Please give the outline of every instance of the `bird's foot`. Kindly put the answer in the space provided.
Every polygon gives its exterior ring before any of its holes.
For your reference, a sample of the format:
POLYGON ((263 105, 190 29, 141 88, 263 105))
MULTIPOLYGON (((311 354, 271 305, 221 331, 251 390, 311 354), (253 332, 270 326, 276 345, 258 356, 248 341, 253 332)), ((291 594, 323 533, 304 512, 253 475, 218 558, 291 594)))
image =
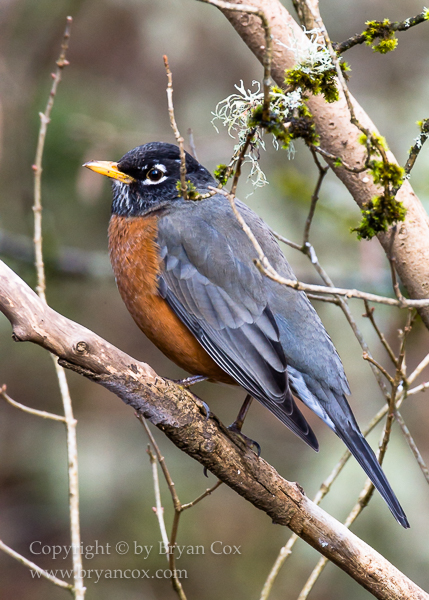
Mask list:
POLYGON ((174 380, 170 380, 179 385, 183 387, 188 388, 198 383, 206 381, 209 378, 205 376, 195 375, 182 379, 174 380))
POLYGON ((237 424, 237 421, 236 421, 228 427, 228 430, 234 433, 240 437, 244 441, 248 448, 254 450, 258 458, 260 457, 261 453, 261 447, 259 443, 243 434, 241 431, 241 427, 237 424))
POLYGON ((200 404, 201 404, 200 409, 202 405, 203 409, 204 408, 206 419, 206 421, 208 421, 211 415, 210 407, 209 407, 207 403, 200 399, 198 399, 200 404))

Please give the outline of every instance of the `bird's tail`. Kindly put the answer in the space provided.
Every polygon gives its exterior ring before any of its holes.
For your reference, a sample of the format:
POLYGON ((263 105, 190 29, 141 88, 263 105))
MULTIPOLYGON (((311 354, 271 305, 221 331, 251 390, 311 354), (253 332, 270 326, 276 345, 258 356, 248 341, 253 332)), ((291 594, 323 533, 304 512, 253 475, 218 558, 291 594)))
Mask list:
POLYGON ((410 527, 406 516, 389 483, 384 473, 379 464, 373 451, 366 440, 361 433, 356 423, 352 423, 348 422, 347 425, 335 423, 335 432, 345 444, 351 453, 358 462, 386 502, 396 520, 405 528, 410 527))

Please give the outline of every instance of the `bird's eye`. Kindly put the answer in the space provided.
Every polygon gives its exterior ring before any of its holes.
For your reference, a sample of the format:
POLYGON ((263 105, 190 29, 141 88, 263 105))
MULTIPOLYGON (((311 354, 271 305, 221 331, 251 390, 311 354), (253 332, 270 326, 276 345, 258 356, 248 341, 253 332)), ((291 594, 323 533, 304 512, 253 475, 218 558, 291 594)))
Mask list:
POLYGON ((160 169, 155 167, 148 171, 147 176, 148 179, 153 182, 157 182, 164 176, 164 172, 160 169))

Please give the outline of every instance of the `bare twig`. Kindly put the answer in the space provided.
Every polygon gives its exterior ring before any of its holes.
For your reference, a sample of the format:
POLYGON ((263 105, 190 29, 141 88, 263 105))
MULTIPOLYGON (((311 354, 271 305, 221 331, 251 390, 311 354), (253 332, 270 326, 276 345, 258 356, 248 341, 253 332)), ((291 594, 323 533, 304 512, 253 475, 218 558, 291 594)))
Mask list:
POLYGON ((179 578, 177 578, 175 552, 180 516, 184 510, 191 508, 210 494, 221 485, 222 481, 219 480, 213 487, 208 489, 193 501, 186 504, 181 503, 177 494, 174 483, 158 446, 153 435, 148 426, 145 418, 140 414, 136 413, 136 416, 143 426, 155 452, 158 461, 161 467, 173 501, 174 513, 171 535, 169 541, 165 527, 165 523, 163 514, 164 510, 161 503, 158 475, 155 457, 152 452, 149 445, 148 452, 152 468, 156 502, 156 508, 155 510, 158 520, 165 549, 167 553, 167 558, 172 576, 172 585, 181 600, 187 600, 179 578))
POLYGON ((73 592, 73 586, 64 581, 59 579, 50 573, 36 565, 36 564, 22 556, 4 543, 4 542, 0 540, 0 549, 27 567, 32 571, 37 573, 41 576, 45 578, 52 583, 58 586, 69 590, 73 592))
POLYGON ((151 449, 150 444, 148 446, 147 452, 149 456, 152 469, 153 483, 154 483, 155 501, 156 505, 154 511, 157 517, 164 547, 166 552, 167 559, 168 561, 168 555, 169 543, 168 536, 166 530, 164 516, 164 510, 161 501, 158 472, 157 463, 156 458, 151 449))
POLYGON ((407 381, 408 385, 409 385, 415 381, 415 380, 421 373, 429 364, 429 352, 425 357, 419 364, 409 377, 407 377, 407 381))
MULTIPOLYGON (((178 527, 182 507, 176 491, 175 486, 165 462, 163 455, 162 455, 153 435, 148 426, 146 420, 139 414, 135 414, 145 429, 147 435, 154 449, 172 497, 174 509, 174 514, 172 530, 169 541, 165 531, 166 544, 165 548, 167 552, 167 558, 172 575, 171 577, 173 588, 181 600, 186 600, 186 596, 176 572, 175 551, 178 527)), ((162 512, 164 510, 160 507, 160 512, 157 517, 161 527, 165 528, 162 512)), ((164 536, 163 539, 165 545, 164 536)))
POLYGON ((175 510, 180 508, 181 504, 176 491, 174 483, 168 469, 166 465, 164 456, 162 455, 154 437, 147 424, 146 419, 137 413, 136 416, 143 426, 149 439, 151 444, 154 449, 159 463, 161 467, 162 471, 170 492, 175 510))
POLYGON ((314 150, 313 151, 314 146, 311 146, 310 149, 314 160, 318 169, 319 174, 315 189, 311 198, 310 209, 305 223, 303 239, 302 250, 305 253, 309 244, 309 238, 310 230, 313 218, 315 213, 316 207, 319 197, 321 187, 324 179, 328 171, 329 167, 323 167, 320 163, 314 150))
MULTIPOLYGON (((56 71, 53 75, 53 83, 45 112, 40 114, 41 122, 38 139, 35 162, 33 166, 34 176, 34 238, 37 278, 37 291, 42 301, 46 303, 46 284, 43 257, 42 236, 42 202, 41 191, 42 161, 47 130, 53 105, 63 69, 68 63, 65 57, 68 47, 72 18, 68 17, 56 71)), ((78 468, 77 455, 76 424, 73 414, 71 399, 64 370, 53 357, 64 409, 67 437, 68 470, 69 482, 69 503, 71 542, 74 548, 80 549, 81 540, 80 535, 79 510, 78 468)), ((83 600, 85 593, 82 574, 82 561, 81 554, 78 550, 72 553, 74 585, 73 592, 76 600, 83 600)))
POLYGON ((390 374, 386 371, 383 366, 365 352, 363 354, 363 359, 369 362, 375 366, 386 378, 389 382, 389 383, 393 384, 394 380, 390 374))
POLYGON ((374 314, 375 308, 370 306, 367 300, 364 300, 365 307, 366 311, 363 316, 368 318, 377 334, 382 344, 386 350, 391 360, 396 367, 397 358, 391 347, 388 343, 384 335, 379 328, 375 320, 374 314))
POLYGON ((174 133, 177 142, 179 146, 181 164, 180 169, 181 193, 184 200, 188 199, 188 193, 186 179, 186 157, 184 147, 184 140, 180 133, 175 119, 173 99, 173 95, 172 74, 169 66, 168 57, 164 54, 164 63, 167 76, 167 92, 168 110, 170 119, 170 123, 174 133))
POLYGON ((416 300, 412 299, 404 299, 401 301, 391 298, 360 291, 356 289, 349 289, 332 287, 328 287, 310 284, 306 284, 298 281, 281 277, 268 263, 266 267, 262 261, 257 265, 261 271, 273 280, 283 285, 302 291, 307 291, 319 294, 332 294, 349 298, 354 298, 401 308, 417 308, 429 306, 429 299, 416 300))
POLYGON ((285 546, 281 548, 274 564, 265 582, 260 596, 260 600, 267 600, 271 592, 272 588, 280 570, 284 563, 292 553, 292 549, 295 543, 299 539, 296 534, 292 534, 289 539, 285 546))
POLYGON ((313 150, 322 156, 330 161, 335 162, 333 163, 339 162, 341 167, 352 173, 360 174, 368 169, 368 164, 370 155, 367 151, 367 157, 364 163, 361 167, 353 167, 347 163, 340 157, 337 156, 318 146, 312 145, 313 150))
POLYGON ((45 290, 46 286, 44 268, 42 248, 42 211, 41 196, 42 160, 47 129, 58 86, 61 80, 62 71, 68 64, 66 57, 70 35, 72 21, 72 17, 67 17, 67 23, 63 38, 60 55, 57 61, 57 70, 52 74, 53 82, 46 108, 44 113, 39 113, 41 123, 38 138, 35 161, 33 166, 34 176, 34 203, 33 207, 34 215, 34 240, 36 260, 35 262, 38 282, 37 291, 41 298, 46 301, 45 294, 45 290))
POLYGON ((213 493, 223 482, 219 479, 211 488, 207 488, 203 493, 194 500, 186 504, 182 504, 181 509, 183 511, 187 509, 191 508, 201 501, 202 500, 213 493))
POLYGON ((65 417, 44 411, 33 409, 15 401, 6 393, 6 385, 3 385, 0 389, 0 397, 1 397, 12 406, 20 410, 29 414, 43 418, 61 422, 65 423, 65 417))
POLYGON ((404 299, 404 298, 400 290, 400 289, 396 273, 395 264, 395 259, 390 257, 388 257, 391 272, 392 284, 393 289, 396 297, 400 303, 402 303, 404 299))
POLYGON ((395 414, 395 418, 399 425, 410 448, 413 453, 422 472, 428 484, 429 482, 429 471, 419 450, 401 414, 396 410, 395 414))
POLYGON ((429 382, 426 382, 422 384, 411 389, 407 391, 407 395, 410 396, 410 395, 414 395, 422 391, 424 392, 425 390, 429 388, 429 382))

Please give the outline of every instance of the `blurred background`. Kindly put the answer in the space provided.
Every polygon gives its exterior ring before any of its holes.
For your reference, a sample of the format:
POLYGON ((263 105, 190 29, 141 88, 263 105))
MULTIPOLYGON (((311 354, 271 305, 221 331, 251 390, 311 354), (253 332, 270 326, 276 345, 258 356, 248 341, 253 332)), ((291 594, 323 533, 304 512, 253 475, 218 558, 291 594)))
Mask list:
MULTIPOLYGON (((80 167, 88 159, 117 160, 133 146, 156 140, 175 142, 168 121, 162 55, 167 53, 173 74, 176 117, 182 134, 192 127, 199 160, 209 169, 229 160, 234 142, 222 127, 218 135, 211 124, 211 111, 242 79, 246 87, 262 77, 262 68, 217 9, 189 0, 0 0, 0 249, 1 257, 31 285, 36 285, 31 246, 33 222, 32 170, 39 124, 38 112, 45 109, 67 14, 74 18, 67 68, 57 96, 46 140, 43 179, 43 219, 48 301, 56 310, 91 329, 137 359, 148 362, 159 374, 175 379, 185 375, 146 340, 135 325, 119 298, 108 260, 106 232, 110 213, 110 189, 107 181, 80 167)), ((160 536, 154 512, 154 494, 145 433, 133 414, 116 396, 72 373, 67 373, 78 424, 82 538, 85 545, 129 542, 155 547, 148 560, 134 554, 98 556, 83 561, 85 569, 167 568, 166 559, 157 552, 160 536)), ((0 400, 0 539, 46 569, 71 568, 71 561, 30 554, 30 543, 39 540, 45 545, 69 545, 65 432, 61 424, 26 415, 0 400)), ((291 534, 223 485, 213 495, 182 516, 178 544, 205 547, 205 555, 181 557, 177 566, 187 570, 188 578, 182 582, 188 598, 257 598, 278 552, 291 534), (213 541, 242 547, 240 556, 213 555, 209 549, 213 541)), ((350 88, 377 125, 402 165, 418 131, 415 121, 428 117, 429 77, 428 24, 400 34, 398 50, 383 57, 366 47, 356 47, 345 55, 352 68, 350 88)), ((410 519, 411 531, 401 529, 377 493, 352 529, 422 587, 429 588, 429 489, 399 429, 395 426, 384 468, 410 519)), ((359 211, 343 185, 330 174, 323 187, 311 237, 321 262, 338 286, 355 287, 381 294, 392 294, 388 264, 377 241, 359 242, 349 229, 359 221, 359 211)), ((277 231, 299 243, 318 173, 306 149, 298 141, 294 160, 268 146, 260 161, 270 183, 245 200, 277 231)), ((344 452, 342 444, 323 424, 311 419, 322 449, 316 455, 262 407, 254 405, 246 421, 245 433, 260 442, 263 456, 287 479, 299 482, 311 498, 344 452)), ((61 414, 62 409, 51 358, 39 346, 12 343, 9 322, 0 315, 0 382, 17 402, 61 414)), ((352 390, 351 404, 362 428, 383 404, 383 397, 340 308, 319 301, 315 305, 344 362, 352 390)), ((403 20, 422 11, 418 1, 324 0, 320 6, 332 39, 339 42, 362 30, 367 19, 403 20)), ((87 599, 172 599, 176 597, 167 579, 87 579, 87 599)), ((44 580, 34 582, 25 566, 0 553, 0 596, 8 600, 24 598, 51 600, 67 594, 44 580)), ((182 501, 187 503, 216 481, 203 476, 203 468, 154 431, 182 501)), ((276 580, 271 599, 295 599, 318 558, 317 553, 300 541, 276 580)), ((354 460, 350 462, 321 506, 339 519, 347 517, 366 479, 354 460)), ((336 567, 329 565, 310 596, 319 600, 344 597, 353 600, 370 596, 336 567)), ((233 421, 245 393, 206 383, 195 389, 225 424, 233 421)), ((425 459, 429 460, 427 395, 411 396, 401 411, 425 459)), ((393 348, 398 349, 397 332, 405 324, 405 312, 376 306, 375 316, 393 348)), ((407 343, 407 365, 412 370, 429 350, 429 335, 418 319, 407 343)), ((364 306, 354 299, 350 305, 375 357, 391 371, 387 355, 363 315, 364 306)), ((429 209, 428 148, 424 148, 412 173, 412 185, 424 204, 429 209)), ((285 246, 285 253, 301 280, 320 283, 307 258, 285 246)), ((173 512, 167 488, 162 481, 162 496, 169 529, 173 512)), ((238 194, 243 200, 253 189, 242 178, 238 194)), ((369 439, 376 447, 381 427, 369 439)))

